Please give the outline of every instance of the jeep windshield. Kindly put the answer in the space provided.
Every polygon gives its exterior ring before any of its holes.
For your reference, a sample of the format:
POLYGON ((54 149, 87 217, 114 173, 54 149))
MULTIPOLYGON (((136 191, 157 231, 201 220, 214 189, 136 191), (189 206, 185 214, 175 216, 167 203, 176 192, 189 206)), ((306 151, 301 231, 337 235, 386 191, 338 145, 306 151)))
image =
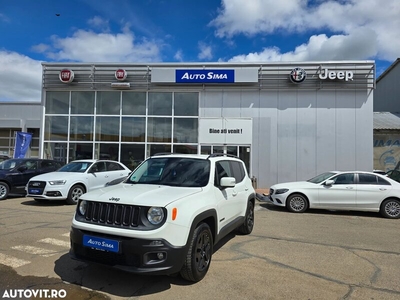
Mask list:
POLYGON ((161 158, 150 158, 144 162, 137 168, 134 171, 125 182, 129 184, 151 184, 175 186, 190 187, 203 187, 207 185, 210 175, 210 161, 208 160, 192 158, 172 157, 163 157, 161 158))

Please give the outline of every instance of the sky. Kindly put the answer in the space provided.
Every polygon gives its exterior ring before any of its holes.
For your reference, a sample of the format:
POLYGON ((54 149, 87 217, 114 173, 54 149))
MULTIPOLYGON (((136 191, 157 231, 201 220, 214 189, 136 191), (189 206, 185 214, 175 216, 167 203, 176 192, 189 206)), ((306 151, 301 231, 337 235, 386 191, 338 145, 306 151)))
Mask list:
POLYGON ((66 1, 46 0, 0 0, 0 102, 41 101, 41 88, 42 62, 105 62, 109 63, 206 62, 262 62, 299 61, 374 60, 376 64, 376 79, 400 56, 400 0, 180 0, 70 0, 66 1))

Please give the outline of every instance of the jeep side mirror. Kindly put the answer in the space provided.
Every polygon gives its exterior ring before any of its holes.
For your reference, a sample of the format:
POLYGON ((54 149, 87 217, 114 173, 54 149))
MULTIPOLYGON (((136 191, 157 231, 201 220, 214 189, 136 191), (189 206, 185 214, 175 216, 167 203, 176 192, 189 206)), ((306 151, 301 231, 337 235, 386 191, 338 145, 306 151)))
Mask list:
POLYGON ((236 185, 236 181, 234 177, 225 177, 221 178, 220 182, 220 186, 224 188, 229 187, 234 187, 236 185))
POLYGON ((327 186, 330 186, 334 184, 334 180, 326 180, 324 184, 327 186))

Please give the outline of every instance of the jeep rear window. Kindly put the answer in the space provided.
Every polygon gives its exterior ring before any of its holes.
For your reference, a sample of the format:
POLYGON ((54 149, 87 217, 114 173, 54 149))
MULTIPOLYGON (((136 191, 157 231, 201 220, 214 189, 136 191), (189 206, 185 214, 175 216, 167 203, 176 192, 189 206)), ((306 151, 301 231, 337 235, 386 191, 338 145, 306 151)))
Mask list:
POLYGON ((126 183, 154 184, 174 186, 191 187, 202 187, 207 185, 210 175, 210 161, 208 160, 191 158, 173 157, 169 157, 167 158, 163 157, 161 158, 150 158, 140 165, 130 176, 126 183))

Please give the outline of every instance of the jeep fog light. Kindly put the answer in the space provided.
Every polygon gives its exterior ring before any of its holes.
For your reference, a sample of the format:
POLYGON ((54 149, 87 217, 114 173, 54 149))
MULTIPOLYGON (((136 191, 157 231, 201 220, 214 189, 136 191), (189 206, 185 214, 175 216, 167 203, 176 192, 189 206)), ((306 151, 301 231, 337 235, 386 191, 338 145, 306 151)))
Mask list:
POLYGON ((162 208, 160 207, 152 207, 148 210, 147 214, 147 218, 150 223, 154 225, 158 225, 159 224, 163 221, 164 217, 164 212, 162 208))
POLYGON ((87 207, 87 201, 83 200, 81 201, 80 201, 79 205, 78 210, 81 215, 85 215, 87 207))

